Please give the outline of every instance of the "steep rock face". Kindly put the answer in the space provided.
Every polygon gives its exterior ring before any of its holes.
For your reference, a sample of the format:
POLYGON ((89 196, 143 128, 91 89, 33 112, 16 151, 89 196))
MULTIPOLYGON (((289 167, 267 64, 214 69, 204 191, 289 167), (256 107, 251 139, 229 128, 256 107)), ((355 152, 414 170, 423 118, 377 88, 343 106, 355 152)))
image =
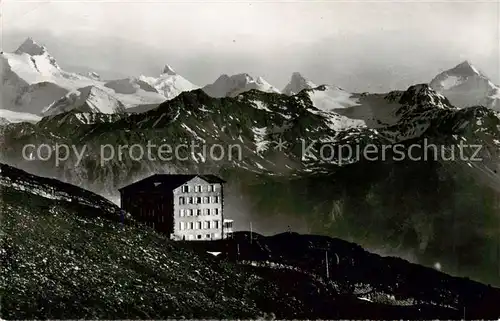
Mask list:
POLYGON ((56 61, 48 52, 45 46, 41 45, 37 43, 31 38, 27 38, 18 48, 15 53, 19 55, 26 54, 30 56, 35 68, 40 72, 47 71, 53 69, 60 70, 60 68, 56 61))
POLYGON ((464 61, 453 68, 445 71, 436 76, 429 84, 433 89, 447 97, 453 105, 461 108, 475 106, 484 106, 495 110, 500 111, 500 88, 491 81, 487 76, 482 73, 468 61, 464 61))
POLYGON ((212 84, 207 85, 201 89, 210 96, 215 98, 228 97, 234 97, 244 92, 254 89, 264 92, 275 93, 279 93, 279 90, 271 85, 261 77, 255 78, 245 73, 229 76, 225 74, 221 76, 212 84))
POLYGON ((290 81, 285 87, 282 91, 283 94, 290 95, 294 95, 305 89, 313 89, 318 87, 318 85, 307 79, 298 72, 294 72, 291 77, 290 81))

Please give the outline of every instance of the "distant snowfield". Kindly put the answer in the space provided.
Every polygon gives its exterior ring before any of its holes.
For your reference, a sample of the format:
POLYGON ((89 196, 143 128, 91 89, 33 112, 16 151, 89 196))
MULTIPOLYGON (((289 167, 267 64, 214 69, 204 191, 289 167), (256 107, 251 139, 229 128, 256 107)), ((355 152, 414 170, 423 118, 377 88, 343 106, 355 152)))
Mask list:
POLYGON ((28 113, 16 112, 8 110, 2 109, 0 109, 0 118, 6 119, 8 122, 13 123, 26 122, 35 123, 39 121, 42 117, 32 114, 28 113))
POLYGON ((325 111, 335 111, 335 109, 341 109, 345 108, 359 105, 358 99, 352 97, 352 94, 339 88, 330 86, 324 86, 324 90, 318 88, 313 90, 309 91, 309 96, 314 106, 319 109, 325 111))
POLYGON ((246 73, 243 73, 230 76, 225 74, 219 77, 214 83, 207 85, 202 88, 207 95, 217 98, 226 97, 235 97, 241 93, 255 89, 263 92, 276 93, 280 93, 280 90, 279 90, 270 84, 264 79, 260 77, 255 78, 246 73))
POLYGON ((124 105, 115 98, 100 88, 93 86, 88 86, 71 92, 62 98, 53 103, 42 111, 42 115, 46 116, 49 115, 54 115, 72 110, 76 110, 86 112, 96 112, 108 114, 119 113, 125 111, 124 105))

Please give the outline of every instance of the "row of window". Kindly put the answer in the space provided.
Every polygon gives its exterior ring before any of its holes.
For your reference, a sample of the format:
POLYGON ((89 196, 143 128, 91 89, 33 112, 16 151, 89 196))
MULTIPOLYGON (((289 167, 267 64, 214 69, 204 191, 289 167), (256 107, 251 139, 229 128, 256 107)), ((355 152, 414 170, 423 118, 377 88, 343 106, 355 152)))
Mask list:
POLYGON ((206 208, 204 209, 180 209, 179 211, 179 215, 180 217, 189 216, 201 216, 202 214, 205 215, 219 215, 219 213, 220 209, 218 208, 209 209, 211 208, 206 208))
POLYGON ((216 188, 216 186, 215 184, 211 184, 209 185, 197 185, 193 186, 189 185, 183 185, 181 190, 182 190, 183 193, 189 193, 194 191, 195 192, 215 192, 216 188))
POLYGON ((202 221, 194 222, 179 222, 179 230, 192 230, 197 229, 195 230, 208 229, 218 229, 219 227, 219 223, 218 219, 213 221, 206 221, 200 222, 202 221))
MULTIPOLYGON (((217 233, 213 233, 209 234, 206 234, 205 237, 207 239, 217 239, 219 238, 219 234, 217 233)), ((195 238, 195 236, 191 234, 187 236, 188 241, 189 240, 194 240, 195 238)), ((202 240, 202 236, 203 235, 200 234, 196 235, 196 239, 200 240, 201 238, 202 240)), ((184 238, 185 240, 185 237, 184 238)))
POLYGON ((220 198, 219 196, 215 196, 195 197, 181 197, 183 196, 179 197, 179 205, 192 204, 205 204, 216 203, 216 204, 220 202, 220 198))

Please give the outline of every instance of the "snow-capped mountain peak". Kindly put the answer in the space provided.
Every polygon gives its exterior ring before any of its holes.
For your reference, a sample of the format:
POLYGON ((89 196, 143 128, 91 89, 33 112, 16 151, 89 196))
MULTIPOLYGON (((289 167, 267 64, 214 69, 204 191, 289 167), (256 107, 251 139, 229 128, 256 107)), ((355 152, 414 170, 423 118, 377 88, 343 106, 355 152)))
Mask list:
POLYGON ((15 52, 16 54, 20 54, 25 53, 32 56, 41 55, 47 53, 46 47, 37 43, 30 37, 29 37, 21 44, 15 52))
POLYGON ((172 75, 176 75, 177 73, 175 71, 170 65, 166 64, 163 69, 162 74, 172 75))
POLYGON ((462 108, 480 105, 499 110, 500 108, 500 88, 491 82, 488 77, 481 72, 468 61, 466 60, 452 68, 442 72, 435 77, 429 84, 431 88, 447 97, 453 105, 462 108))
POLYGON ((436 90, 447 90, 451 88, 462 84, 467 81, 471 77, 476 77, 485 78, 485 76, 480 73, 470 62, 466 60, 461 63, 450 69, 440 73, 429 83, 431 87, 436 90))
POLYGON ((45 46, 41 45, 36 42, 30 37, 22 43, 14 53, 19 55, 26 54, 31 56, 31 60, 37 69, 39 65, 44 65, 47 63, 52 67, 57 68, 55 69, 60 69, 54 58, 49 54, 45 46))
POLYGON ((265 92, 279 93, 280 91, 269 83, 262 77, 255 78, 247 73, 241 73, 230 76, 223 74, 213 83, 205 86, 202 90, 210 96, 218 98, 227 96, 234 97, 244 92, 254 89, 265 92))
POLYGON ((478 70, 478 69, 473 66, 468 60, 466 60, 456 66, 452 69, 447 72, 450 74, 454 74, 466 77, 471 76, 482 75, 478 70))
POLYGON ((260 76, 259 76, 256 81, 258 83, 263 84, 267 82, 260 76))
POLYGON ((288 95, 292 95, 296 94, 305 89, 313 89, 319 86, 307 79, 300 73, 298 72, 293 72, 290 81, 283 90, 283 93, 288 95))
POLYGON ((150 86, 155 89, 158 93, 162 94, 167 100, 173 99, 182 92, 187 91, 195 90, 200 88, 200 87, 192 83, 177 73, 169 64, 164 66, 162 74, 158 77, 139 76, 138 80, 150 86))
POLYGON ((74 111, 110 114, 125 112, 125 106, 118 100, 102 89, 94 86, 88 86, 79 89, 68 94, 47 107, 42 111, 42 115, 45 116, 54 115, 70 111, 74 111))
POLYGON ((409 87, 402 95, 399 101, 402 105, 406 105, 414 107, 416 106, 431 105, 431 106, 443 109, 444 108, 452 108, 447 99, 442 95, 433 90, 428 84, 418 84, 409 87))

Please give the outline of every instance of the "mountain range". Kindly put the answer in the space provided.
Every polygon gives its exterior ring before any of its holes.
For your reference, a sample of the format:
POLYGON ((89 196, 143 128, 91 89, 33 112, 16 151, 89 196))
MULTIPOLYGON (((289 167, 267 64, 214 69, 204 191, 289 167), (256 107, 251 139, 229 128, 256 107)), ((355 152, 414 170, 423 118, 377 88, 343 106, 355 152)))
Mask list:
POLYGON ((220 175, 227 180, 225 211, 235 220, 236 230, 245 230, 251 221, 255 229, 265 235, 290 230, 338 237, 357 243, 370 250, 408 258, 413 262, 432 267, 438 263, 446 273, 468 277, 499 286, 500 234, 498 191, 498 151, 500 143, 500 120, 498 112, 498 87, 467 61, 440 74, 429 82, 386 93, 352 93, 332 84, 316 84, 295 71, 284 89, 280 91, 263 79, 246 74, 222 75, 213 84, 198 86, 179 75, 167 64, 158 77, 143 76, 104 81, 96 74, 82 75, 63 71, 44 47, 28 39, 15 53, 1 53, 2 79, 0 137, 0 162, 19 168, 36 175, 49 177, 90 190, 117 203, 117 189, 154 173, 204 172, 220 175), (153 144, 152 154, 157 156, 160 145, 178 146, 195 142, 199 145, 239 146, 241 153, 217 159, 208 156, 202 149, 181 151, 183 159, 136 158, 129 151, 103 161, 102 146, 128 146, 153 144), (351 153, 339 154, 339 148, 364 149, 371 146, 388 147, 386 156, 370 160, 351 153), (36 154, 36 147, 45 144, 53 146, 64 144, 84 152, 80 155, 36 154), (413 149, 420 160, 393 160, 397 144, 407 151, 413 149), (30 144, 34 147, 26 158, 22 149, 30 144), (458 157, 458 146, 463 146, 461 153, 470 158, 458 157), (424 144, 439 146, 434 151, 424 144), (471 161, 473 155, 481 160, 471 161))
MULTIPOLYGON (((105 81, 95 72, 84 74, 73 73, 62 70, 46 47, 35 42, 32 38, 27 38, 14 53, 2 53, 0 58, 2 86, 1 95, 1 109, 6 110, 43 116, 55 114, 73 109, 83 111, 91 109, 102 113, 131 112, 142 112, 154 108, 161 102, 172 99, 181 93, 201 88, 206 93, 213 98, 234 97, 244 92, 254 89, 264 92, 294 95, 303 90, 312 90, 321 87, 297 72, 293 73, 288 84, 281 91, 261 77, 254 77, 246 73, 229 76, 224 74, 211 84, 200 86, 194 84, 180 75, 170 66, 166 64, 159 77, 142 76, 105 81)), ((441 73, 428 83, 432 89, 448 98, 453 105, 460 108, 478 105, 484 106, 497 110, 500 97, 499 87, 491 82, 485 75, 466 60, 455 67, 441 73)), ((331 109, 349 107, 358 104, 356 99, 350 99, 360 94, 350 93, 332 85, 321 85, 329 88, 310 93, 318 109, 331 109)), ((9 117, 15 123, 20 117, 9 117)), ((27 115, 24 119, 33 119, 32 115, 27 115)))

